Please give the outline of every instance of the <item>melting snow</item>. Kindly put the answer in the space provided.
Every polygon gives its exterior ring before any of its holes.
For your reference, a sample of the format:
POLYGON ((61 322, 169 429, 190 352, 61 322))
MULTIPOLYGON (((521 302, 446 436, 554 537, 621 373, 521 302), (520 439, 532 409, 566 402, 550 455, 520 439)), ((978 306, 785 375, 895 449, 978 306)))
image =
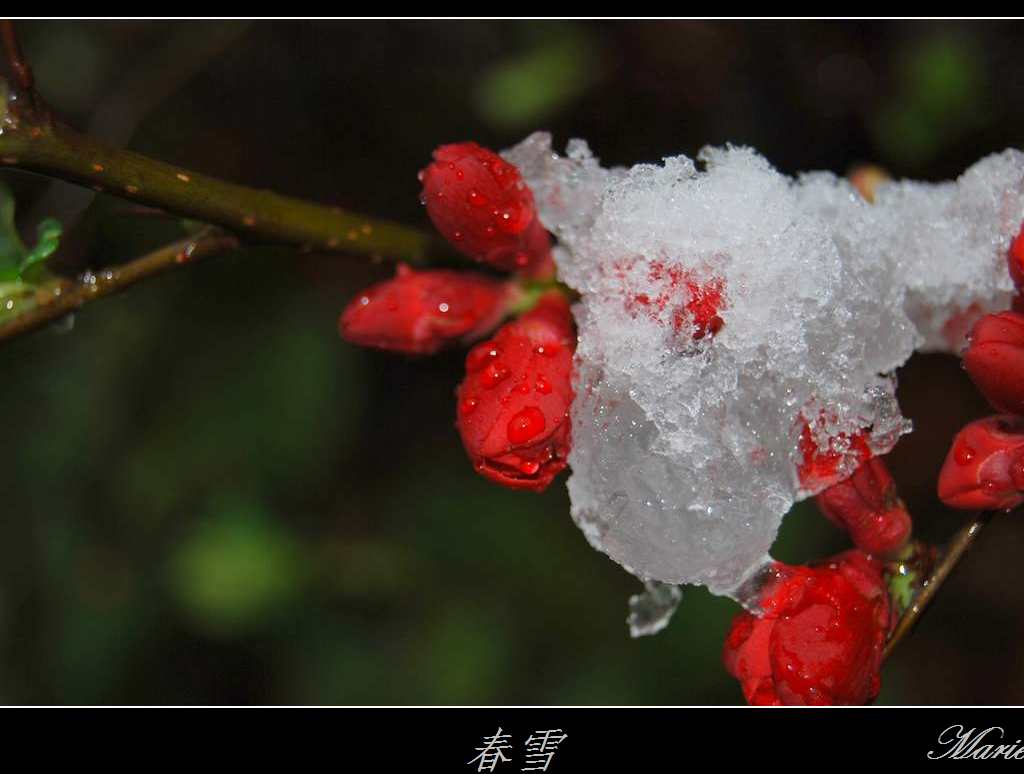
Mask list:
POLYGON ((521 169, 536 196, 543 224, 560 238, 556 254, 560 278, 582 294, 574 310, 578 325, 570 491, 573 518, 592 544, 644 581, 705 584, 716 593, 731 594, 764 563, 783 516, 798 501, 849 475, 862 459, 887 452, 910 425, 899 412, 892 373, 918 349, 956 351, 971 320, 983 312, 1007 308, 1012 288, 1005 264, 1005 251, 1024 218, 1024 153, 1009 151, 983 159, 955 182, 936 184, 900 182, 883 185, 868 205, 844 179, 822 172, 787 178, 748 148, 707 148, 698 156, 702 167, 683 155, 626 169, 603 169, 582 140, 571 141, 566 157, 553 153, 548 134, 535 134, 504 155, 521 169))

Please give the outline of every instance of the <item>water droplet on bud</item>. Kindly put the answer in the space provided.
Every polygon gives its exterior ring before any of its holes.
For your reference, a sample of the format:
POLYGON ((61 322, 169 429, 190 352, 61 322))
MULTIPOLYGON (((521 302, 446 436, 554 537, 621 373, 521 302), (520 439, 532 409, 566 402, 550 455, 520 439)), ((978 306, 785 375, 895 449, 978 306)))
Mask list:
POLYGON ((527 442, 544 431, 546 424, 543 412, 537 406, 528 406, 517 413, 510 419, 507 428, 507 435, 510 442, 514 444, 521 444, 527 442))

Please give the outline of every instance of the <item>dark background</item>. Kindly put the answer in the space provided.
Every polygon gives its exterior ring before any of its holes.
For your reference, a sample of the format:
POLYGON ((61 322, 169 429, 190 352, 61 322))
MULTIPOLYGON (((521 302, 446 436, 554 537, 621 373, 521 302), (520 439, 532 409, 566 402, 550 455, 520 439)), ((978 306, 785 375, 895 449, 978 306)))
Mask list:
MULTIPOLYGON (((587 544, 570 519, 562 482, 541 496, 500 490, 472 473, 453 427, 455 385, 461 377, 461 353, 414 361, 353 348, 336 337, 336 314, 360 287, 391 272, 358 259, 260 248, 200 262, 80 311, 71 330, 47 330, 1 347, 0 701, 23 703, 691 704, 739 702, 740 690, 719 665, 720 647, 736 604, 689 587, 671 627, 656 637, 631 642, 624 624, 627 598, 640 584, 587 544)), ((158 158, 219 176, 426 227, 415 176, 437 144, 466 139, 504 148, 536 129, 551 129, 560 148, 571 136, 584 136, 606 164, 630 164, 728 142, 753 145, 786 173, 819 167, 844 174, 855 162, 876 161, 897 176, 946 179, 987 153, 1024 144, 1024 26, 1009 23, 165 22, 24 22, 19 25, 43 95, 73 125, 158 158)), ((919 628, 885 668, 880 703, 1024 703, 1022 522, 1010 516, 995 519, 919 628)), ((953 357, 918 356, 901 372, 900 401, 917 428, 890 457, 921 536, 945 541, 962 517, 943 509, 934 495, 935 476, 955 429, 987 411, 953 357)), ((122 261, 179 234, 177 223, 136 215, 121 201, 10 172, 26 232, 45 214, 60 217, 70 232, 58 259, 71 271, 122 261)), ((847 547, 841 535, 805 504, 788 516, 774 554, 787 561, 810 561, 847 547)))

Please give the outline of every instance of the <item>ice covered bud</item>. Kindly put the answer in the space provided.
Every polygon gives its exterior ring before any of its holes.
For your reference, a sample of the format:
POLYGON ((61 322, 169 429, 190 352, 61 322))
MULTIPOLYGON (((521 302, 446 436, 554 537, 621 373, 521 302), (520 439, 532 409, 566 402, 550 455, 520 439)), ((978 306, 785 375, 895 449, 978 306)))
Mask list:
POLYGON ((434 151, 434 161, 419 174, 423 185, 422 198, 430 218, 440 233, 460 251, 475 260, 503 270, 532 270, 540 265, 550 263, 550 238, 537 216, 533 195, 516 167, 493 152, 472 142, 443 145, 434 151))
POLYGON ((504 326, 490 339, 475 346, 466 357, 466 378, 457 391, 457 425, 467 452, 477 471, 489 479, 510 488, 543 491, 566 465, 570 439, 569 411, 572 399, 571 375, 575 333, 568 302, 559 292, 544 295, 535 308, 504 326))
POLYGON ((801 423, 801 432, 798 440, 797 473, 802 490, 809 493, 818 492, 842 480, 849 473, 849 466, 862 464, 871 458, 870 431, 864 428, 853 433, 837 432, 833 435, 829 431, 830 418, 834 422, 834 416, 822 411, 813 424, 804 417, 801 423))
POLYGON ((1024 418, 1006 415, 985 418, 966 425, 956 436, 939 475, 938 492, 940 499, 952 508, 996 510, 1013 508, 1024 502, 1024 418))
POLYGON ((449 342, 469 342, 482 337, 492 330, 505 314, 512 292, 507 284, 479 274, 446 270, 416 271, 401 263, 394 278, 373 285, 362 292, 346 307, 339 320, 339 332, 344 339, 355 344, 411 354, 432 354, 449 342))
POLYGON ((885 557, 898 553, 910 537, 912 524, 910 516, 898 495, 893 478, 880 458, 873 458, 863 463, 852 476, 828 488, 816 497, 817 506, 827 518, 838 526, 847 530, 854 544, 860 549, 872 555, 885 557))
POLYGON ((866 704, 879 693, 882 654, 890 623, 889 599, 880 564, 860 550, 852 550, 813 567, 776 564, 773 578, 766 584, 760 600, 761 616, 742 611, 734 620, 724 646, 723 659, 728 672, 738 679, 748 703, 759 705, 835 705, 866 704))
POLYGON ((1020 291, 1024 285, 1024 223, 1022 223, 1020 230, 1011 243, 1008 253, 1008 259, 1009 271, 1016 287, 1020 291))
POLYGON ((969 338, 970 343, 963 355, 963 364, 977 387, 997 410, 1024 416, 1024 315, 1014 312, 1004 312, 983 317, 974 325, 969 338))

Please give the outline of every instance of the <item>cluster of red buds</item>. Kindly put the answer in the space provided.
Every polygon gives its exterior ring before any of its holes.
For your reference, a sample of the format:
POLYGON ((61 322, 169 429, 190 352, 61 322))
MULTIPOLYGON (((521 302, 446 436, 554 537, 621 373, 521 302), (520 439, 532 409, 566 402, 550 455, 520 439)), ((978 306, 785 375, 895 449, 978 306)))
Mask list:
MULTIPOLYGON (((457 250, 482 265, 482 271, 416 270, 400 264, 395 277, 367 288, 350 303, 339 319, 341 336, 352 343, 413 355, 427 355, 453 344, 473 345, 466 356, 466 376, 456 395, 456 425, 474 469, 487 478, 509 488, 543 491, 566 465, 570 444, 571 371, 576 338, 568 300, 555 284, 550 237, 539 220, 532 193, 515 166, 474 142, 441 146, 421 174, 422 200, 435 227, 457 250)), ((751 704, 864 704, 878 695, 884 646, 901 607, 890 594, 887 565, 912 554, 910 517, 882 460, 871 456, 866 446, 856 472, 817 495, 817 506, 829 520, 847 532, 855 548, 818 564, 791 567, 777 562, 758 593, 757 613, 742 612, 735 618, 725 644, 723 660, 751 704)), ((1004 509, 1024 503, 1024 294, 1018 294, 1013 311, 983 317, 973 328, 963 364, 991 404, 1004 414, 971 423, 957 435, 939 478, 939 497, 954 508, 1004 509)), ((1009 250, 1009 270, 1019 292, 1024 288, 1024 226, 1009 250)), ((820 454, 811 461, 826 468, 834 460, 820 454)))
POLYGON ((1013 310, 984 316, 972 327, 963 357, 963 364, 974 383, 992 406, 1001 413, 968 424, 956 435, 940 473, 938 487, 939 497, 950 507, 963 509, 996 510, 1012 509, 1024 503, 1024 294, 1024 223, 1012 243, 1007 255, 1010 275, 1017 289, 1013 304, 1013 310))
POLYGON ((484 271, 419 270, 400 264, 395 278, 374 285, 357 295, 341 315, 338 327, 343 338, 355 344, 413 355, 430 355, 449 345, 476 343, 466 356, 466 377, 457 392, 456 426, 475 469, 490 480, 511 488, 543 491, 566 465, 570 439, 571 370, 576 337, 567 297, 551 283, 554 271, 550 237, 538 218, 533 195, 515 166, 474 142, 444 145, 434 151, 433 162, 420 172, 421 199, 434 226, 460 252, 483 266, 484 271), (518 312, 520 316, 497 328, 502 321, 518 312))
MULTIPOLYGON (((852 476, 820 492, 815 502, 828 519, 846 531, 856 548, 817 565, 793 567, 776 563, 758 598, 759 614, 743 612, 734 621, 724 647, 724 662, 751 704, 864 704, 877 696, 885 643, 902 607, 909 604, 897 579, 915 562, 929 563, 935 549, 911 543, 912 520, 883 461, 867 452, 852 476)), ((977 387, 1000 414, 971 422, 956 436, 939 475, 938 490, 941 501, 954 508, 988 510, 1011 509, 1024 503, 1024 224, 1008 251, 1009 272, 1017 289, 1012 311, 983 316, 972 328, 962 362, 977 387)), ((801 481, 809 472, 801 468, 801 481)))

